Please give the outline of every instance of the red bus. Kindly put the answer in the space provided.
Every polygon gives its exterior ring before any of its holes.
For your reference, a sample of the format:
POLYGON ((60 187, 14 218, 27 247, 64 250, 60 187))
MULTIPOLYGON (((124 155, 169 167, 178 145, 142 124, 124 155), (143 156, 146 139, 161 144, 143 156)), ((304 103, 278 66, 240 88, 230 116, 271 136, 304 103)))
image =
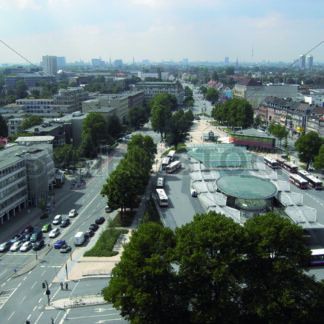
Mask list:
POLYGON ((268 166, 273 169, 277 169, 279 166, 279 165, 278 161, 269 157, 264 157, 264 163, 268 166))
POLYGON ((298 171, 298 166, 290 162, 284 162, 283 164, 283 168, 289 172, 292 173, 297 173, 298 171))
POLYGON ((300 176, 296 174, 290 174, 289 179, 290 182, 296 186, 301 189, 307 189, 308 187, 308 181, 303 178, 300 176))
POLYGON ((166 172, 168 173, 172 173, 181 168, 181 162, 179 161, 175 161, 171 163, 166 167, 166 172))

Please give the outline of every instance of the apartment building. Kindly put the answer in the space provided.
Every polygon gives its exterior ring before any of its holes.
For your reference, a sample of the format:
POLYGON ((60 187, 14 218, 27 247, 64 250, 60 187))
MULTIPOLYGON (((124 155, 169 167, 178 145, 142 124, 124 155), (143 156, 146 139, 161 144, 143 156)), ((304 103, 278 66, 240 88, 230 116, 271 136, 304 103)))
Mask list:
POLYGON ((15 76, 9 76, 5 78, 5 88, 8 89, 10 88, 15 89, 18 81, 23 80, 29 89, 31 87, 39 86, 40 82, 43 81, 48 82, 46 83, 51 84, 55 82, 55 77, 53 76, 48 75, 44 75, 37 73, 21 73, 15 76))
POLYGON ((183 104, 184 96, 184 90, 180 82, 176 81, 174 82, 140 82, 136 83, 135 87, 136 89, 144 91, 144 101, 147 102, 152 99, 153 99, 156 94, 165 93, 167 93, 175 96, 179 105, 183 104))
POLYGON ((36 206, 43 200, 47 200, 50 188, 52 188, 55 174, 54 170, 53 153, 51 144, 39 144, 35 145, 14 145, 0 151, 0 224, 12 217, 22 209, 31 205, 36 206))
POLYGON ((47 55, 42 57, 42 62, 43 72, 48 75, 52 76, 56 76, 57 72, 57 57, 55 56, 49 56, 47 55))
POLYGON ((15 118, 13 118, 9 119, 7 123, 8 129, 8 136, 10 137, 14 136, 20 132, 21 132, 21 124, 23 123, 24 119, 25 118, 19 117, 15 118))

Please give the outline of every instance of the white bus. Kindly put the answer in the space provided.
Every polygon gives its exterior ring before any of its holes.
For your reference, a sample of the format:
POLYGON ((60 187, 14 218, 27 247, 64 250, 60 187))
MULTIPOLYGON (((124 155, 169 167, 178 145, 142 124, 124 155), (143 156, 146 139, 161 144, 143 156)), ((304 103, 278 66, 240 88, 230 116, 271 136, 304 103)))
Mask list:
POLYGON ((162 159, 161 168, 163 170, 165 170, 167 166, 168 166, 170 162, 170 158, 169 157, 165 157, 162 159))
POLYGON ((300 176, 296 174, 290 174, 289 177, 289 181, 296 186, 301 189, 307 189, 308 187, 308 181, 303 178, 300 176))
POLYGON ((277 169, 279 168, 279 164, 278 161, 272 158, 268 157, 264 157, 264 163, 268 166, 273 169, 277 169))
POLYGON ((310 266, 323 266, 324 264, 324 249, 313 249, 311 250, 312 254, 310 264, 310 266))
POLYGON ((171 150, 167 155, 167 157, 171 158, 170 159, 170 162, 174 161, 175 156, 176 152, 175 150, 171 150))
POLYGON ((179 161, 175 161, 171 163, 166 167, 166 172, 168 173, 172 173, 181 168, 181 162, 179 161))
POLYGON ((156 187, 159 188, 163 188, 164 186, 164 178, 162 177, 158 177, 157 180, 156 187))
POLYGON ((317 178, 308 172, 304 170, 300 170, 298 171, 298 175, 299 175, 307 181, 308 181, 308 185, 316 190, 322 190, 323 188, 323 186, 322 181, 317 178))
POLYGON ((159 206, 163 207, 167 207, 168 205, 168 198, 164 190, 162 189, 156 189, 157 198, 159 205, 159 206))

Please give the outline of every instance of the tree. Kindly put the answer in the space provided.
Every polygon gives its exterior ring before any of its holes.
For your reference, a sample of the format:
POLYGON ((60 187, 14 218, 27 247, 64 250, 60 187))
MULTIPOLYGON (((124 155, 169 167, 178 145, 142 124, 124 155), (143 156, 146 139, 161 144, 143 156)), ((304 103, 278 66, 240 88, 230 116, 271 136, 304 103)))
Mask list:
POLYGON ((212 80, 217 81, 219 77, 217 71, 213 71, 211 76, 212 80))
POLYGON ((124 133, 124 130, 122 125, 119 119, 116 114, 113 115, 108 117, 107 127, 108 129, 108 134, 113 138, 116 140, 117 139, 121 136, 120 135, 124 133))
POLYGON ((254 119, 254 127, 257 128, 262 125, 262 117, 261 119, 260 115, 257 115, 254 119))
POLYGON ((27 89, 28 91, 28 88, 24 80, 18 80, 16 84, 16 94, 18 99, 26 98, 28 94, 27 89))
POLYGON ((190 323, 232 323, 236 322, 240 312, 238 300, 241 294, 241 273, 238 265, 239 265, 243 258, 242 248, 244 247, 244 233, 242 227, 231 219, 214 212, 210 212, 207 214, 198 214, 194 216, 193 222, 186 224, 180 228, 176 228, 176 236, 177 242, 175 252, 175 259, 179 267, 178 276, 178 280, 181 284, 178 294, 184 299, 190 312, 190 323))
POLYGON ((90 112, 86 118, 85 117, 84 122, 82 127, 83 131, 82 133, 82 137, 86 137, 88 135, 90 136, 94 146, 97 150, 100 144, 106 144, 110 145, 113 144, 113 140, 109 134, 108 131, 108 126, 107 122, 101 114, 97 112, 90 112))
POLYGON ((8 127, 6 122, 2 115, 0 113, 0 137, 7 137, 8 135, 8 127))
POLYGON ((54 153, 54 160, 56 165, 62 165, 66 168, 69 169, 71 165, 75 166, 80 157, 80 151, 76 149, 70 144, 64 144, 60 146, 55 148, 54 153))
POLYGON ((205 96, 206 100, 210 101, 213 105, 214 104, 218 101, 219 97, 219 92, 214 88, 209 88, 207 91, 205 96))
POLYGON ((126 245, 120 261, 112 271, 112 278, 110 279, 109 286, 103 289, 102 293, 106 301, 113 303, 114 307, 121 311, 121 315, 126 317, 133 323, 154 324, 175 323, 186 323, 186 318, 184 317, 183 302, 179 297, 176 270, 172 265, 172 252, 175 245, 175 240, 174 233, 168 228, 164 228, 160 225, 153 223, 149 223, 139 226, 138 230, 133 232, 129 244, 126 245))
POLYGON ((136 147, 142 148, 146 153, 152 162, 153 163, 155 155, 157 154, 157 150, 156 146, 157 146, 154 142, 152 137, 147 135, 148 136, 144 136, 140 134, 137 134, 132 136, 131 140, 127 143, 127 151, 129 151, 136 147))
POLYGON ((208 89, 206 89, 208 88, 204 86, 200 86, 199 90, 205 97, 206 94, 208 89))
POLYGON ((83 139, 80 145, 80 149, 81 155, 87 158, 93 158, 97 156, 97 147, 95 147, 90 134, 86 134, 83 138, 83 139))
POLYGON ((167 93, 161 93, 156 95, 155 95, 152 101, 151 107, 153 108, 157 106, 163 106, 170 109, 172 111, 177 109, 178 107, 178 105, 177 100, 175 96, 167 93))
POLYGON ((311 162, 314 162, 314 157, 318 156, 321 145, 324 143, 323 138, 319 137, 318 133, 311 131, 310 133, 304 134, 299 137, 295 143, 295 148, 298 153, 298 158, 299 156, 300 161, 306 163, 306 169, 308 169, 311 162))
POLYGON ((291 223, 291 221, 273 213, 269 213, 263 216, 258 216, 247 220, 244 226, 245 234, 247 242, 246 251, 246 260, 242 263, 241 270, 244 274, 246 286, 242 299, 246 308, 249 312, 267 323, 294 323, 303 318, 316 302, 315 297, 315 293, 312 289, 310 284, 314 279, 310 278, 305 272, 305 268, 310 260, 310 250, 305 246, 303 238, 303 228, 291 223))
POLYGON ((186 112, 185 114, 183 110, 180 110, 173 114, 171 118, 168 122, 166 140, 169 146, 174 145, 176 150, 178 145, 180 143, 186 142, 185 141, 187 137, 193 121, 193 115, 191 111, 186 112))
POLYGON ((164 137, 167 130, 167 125, 169 118, 170 120, 172 115, 171 110, 171 108, 167 106, 159 105, 152 107, 152 112, 151 123, 153 131, 158 132, 159 132, 161 136, 162 141, 164 137))
POLYGON ((135 105, 130 108, 127 115, 127 121, 131 127, 132 127, 136 130, 140 128, 141 125, 147 122, 147 118, 145 109, 142 107, 135 105))
POLYGON ((324 168, 324 145, 321 145, 319 152, 319 154, 314 158, 314 162, 313 165, 315 169, 319 170, 324 168))
POLYGON ((43 119, 40 116, 32 115, 31 116, 24 120, 22 124, 21 125, 21 129, 24 130, 25 130, 31 127, 42 124, 43 123, 43 119))
POLYGON ((269 133, 273 135, 278 138, 280 147, 282 139, 287 138, 288 134, 288 130, 286 130, 285 126, 281 126, 281 125, 274 122, 271 122, 268 129, 269 133))

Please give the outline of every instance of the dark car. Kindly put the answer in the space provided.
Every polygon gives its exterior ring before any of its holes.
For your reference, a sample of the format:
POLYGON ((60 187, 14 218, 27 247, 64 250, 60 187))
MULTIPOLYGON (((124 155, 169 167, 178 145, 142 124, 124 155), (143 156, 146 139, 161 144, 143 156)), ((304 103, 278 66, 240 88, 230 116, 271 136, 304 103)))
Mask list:
POLYGON ((68 218, 64 219, 63 219, 60 224, 60 228, 61 226, 62 228, 67 227, 70 223, 70 219, 68 218))
POLYGON ((85 232, 85 237, 89 239, 90 238, 93 236, 94 236, 94 232, 91 230, 89 230, 85 232))
POLYGON ((72 249, 71 246, 66 245, 64 246, 60 249, 60 253, 66 253, 71 252, 72 249))
POLYGON ((105 222, 105 218, 104 217, 100 217, 96 219, 95 222, 97 225, 103 224, 105 222))
POLYGON ((28 233, 30 234, 25 234, 22 239, 23 242, 30 241, 31 235, 33 234, 28 233))
POLYGON ((0 252, 4 252, 8 250, 10 248, 11 244, 9 241, 7 242, 3 242, 5 243, 0 244, 0 252))
POLYGON ((92 224, 89 226, 89 230, 94 231, 95 231, 100 227, 96 224, 92 224))
POLYGON ((41 249, 45 244, 45 243, 44 239, 41 239, 37 241, 33 244, 33 250, 34 250, 36 251, 41 249))
POLYGON ((34 227, 30 225, 26 227, 21 233, 22 235, 29 234, 34 232, 34 227))
POLYGON ((59 240, 54 243, 54 248, 57 249, 61 249, 63 247, 67 245, 65 240, 59 240))
POLYGON ((15 237, 14 235, 10 241, 11 244, 15 243, 17 241, 22 240, 23 236, 20 234, 16 234, 15 237))

